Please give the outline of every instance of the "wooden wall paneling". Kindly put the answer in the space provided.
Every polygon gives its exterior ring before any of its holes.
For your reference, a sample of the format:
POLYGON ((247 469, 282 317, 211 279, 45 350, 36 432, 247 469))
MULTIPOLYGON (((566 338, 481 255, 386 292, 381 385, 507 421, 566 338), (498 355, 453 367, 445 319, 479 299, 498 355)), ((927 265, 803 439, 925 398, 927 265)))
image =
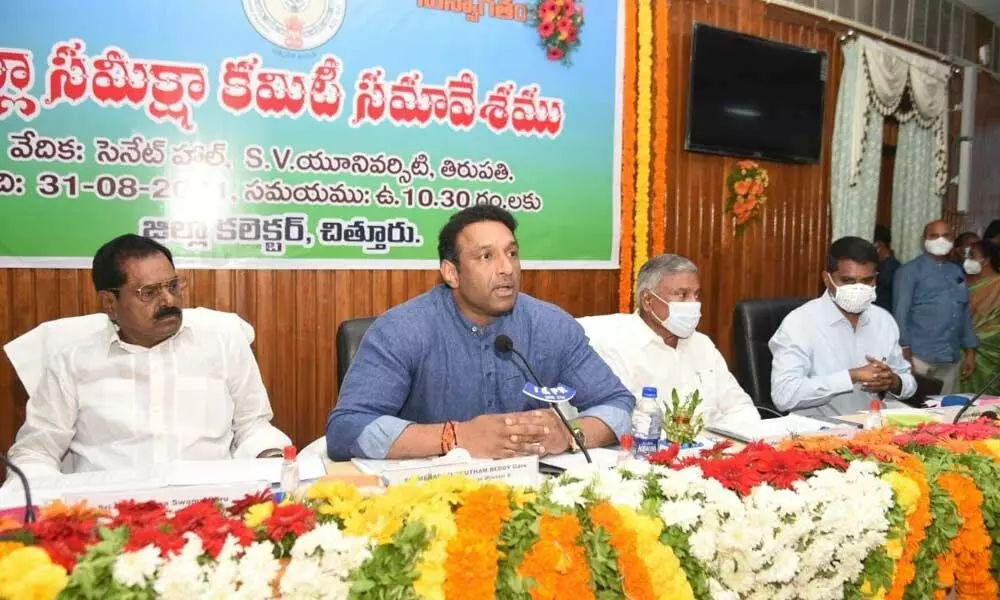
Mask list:
POLYGON ((1000 171, 997 167, 1000 162, 1000 80, 986 73, 980 73, 977 88, 976 111, 974 123, 971 182, 970 207, 965 216, 964 228, 982 232, 993 219, 1000 218, 1000 171))

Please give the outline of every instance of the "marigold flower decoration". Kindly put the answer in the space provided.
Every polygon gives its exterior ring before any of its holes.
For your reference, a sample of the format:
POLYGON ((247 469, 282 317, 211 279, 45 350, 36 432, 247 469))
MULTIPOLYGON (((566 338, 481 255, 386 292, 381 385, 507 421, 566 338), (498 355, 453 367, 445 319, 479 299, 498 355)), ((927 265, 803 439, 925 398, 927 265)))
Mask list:
POLYGON ((582 0, 539 0, 531 10, 531 18, 528 23, 537 30, 542 48, 546 51, 547 58, 552 61, 560 61, 565 65, 570 65, 569 55, 580 45, 580 32, 584 23, 584 9, 582 0))
POLYGON ((766 200, 765 192, 769 184, 768 173, 756 162, 744 160, 737 162, 727 179, 728 198, 725 210, 734 216, 737 233, 741 233, 752 221, 759 217, 766 200))

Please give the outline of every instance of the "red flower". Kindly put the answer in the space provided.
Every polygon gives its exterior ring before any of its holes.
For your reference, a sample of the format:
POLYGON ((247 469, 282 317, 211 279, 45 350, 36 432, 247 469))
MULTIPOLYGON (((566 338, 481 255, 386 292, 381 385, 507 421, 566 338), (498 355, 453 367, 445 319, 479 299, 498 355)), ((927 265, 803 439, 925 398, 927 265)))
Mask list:
POLYGON ((189 531, 195 531, 201 529, 207 521, 221 517, 220 509, 213 499, 206 499, 190 505, 177 512, 172 521, 172 526, 177 533, 183 533, 189 531))
POLYGON ((131 500, 123 500, 114 505, 117 513, 112 525, 126 525, 133 528, 151 527, 166 520, 166 507, 162 504, 154 501, 138 502, 131 500))
POLYGON ((257 504, 273 501, 274 497, 272 491, 267 489, 257 493, 247 495, 241 499, 234 502, 228 509, 230 515, 242 518, 249 509, 251 507, 257 504))
POLYGON ((767 469, 758 469, 764 480, 776 488, 783 489, 791 489, 793 483, 803 478, 798 469, 794 458, 787 453, 774 453, 765 460, 767 469))
POLYGON ((539 16, 544 20, 554 19, 560 13, 560 6, 553 0, 547 0, 539 7, 539 16))
POLYGON ((571 44, 577 41, 578 37, 577 30, 573 28, 569 33, 565 34, 564 41, 571 44))
POLYGON ((207 521, 201 529, 196 532, 202 540, 206 552, 213 558, 217 558, 228 536, 231 535, 236 538, 239 544, 244 547, 249 545, 255 540, 255 534, 239 519, 224 519, 220 518, 207 521))
POLYGON ((69 516, 56 516, 30 524, 27 528, 31 533, 35 543, 43 548, 49 555, 54 562, 66 568, 68 572, 72 572, 77 560, 87 549, 90 545, 97 542, 97 537, 95 529, 96 519, 86 519, 82 520, 69 516))
POLYGON ((310 509, 298 504, 291 504, 287 505, 280 505, 275 508, 273 514, 264 522, 265 530, 272 541, 279 543, 284 539, 286 535, 292 534, 299 536, 312 529, 315 523, 315 515, 310 509))
POLYGON ((560 32, 568 35, 570 31, 575 31, 575 27, 573 22, 571 18, 565 17, 560 19, 557 26, 560 32))
POLYGON ((124 547, 125 552, 134 552, 151 545, 156 546, 164 557, 179 553, 185 545, 185 541, 181 535, 167 531, 157 526, 150 526, 133 529, 124 547))
POLYGON ((563 49, 558 47, 552 47, 548 49, 547 55, 548 59, 553 61, 560 60, 566 55, 563 49))
POLYGON ((755 470, 747 467, 745 460, 737 456, 723 459, 709 459, 702 462, 701 467, 704 475, 717 480, 725 487, 742 495, 750 494, 751 490, 763 481, 761 474, 755 470))
POLYGON ((680 445, 676 444, 670 444, 666 449, 660 450, 651 455, 648 459, 650 463, 659 465, 668 466, 675 460, 679 453, 680 449, 680 445))
POLYGON ((538 30, 539 34, 541 38, 546 39, 551 36, 555 33, 555 25, 551 22, 544 22, 539 25, 538 30))

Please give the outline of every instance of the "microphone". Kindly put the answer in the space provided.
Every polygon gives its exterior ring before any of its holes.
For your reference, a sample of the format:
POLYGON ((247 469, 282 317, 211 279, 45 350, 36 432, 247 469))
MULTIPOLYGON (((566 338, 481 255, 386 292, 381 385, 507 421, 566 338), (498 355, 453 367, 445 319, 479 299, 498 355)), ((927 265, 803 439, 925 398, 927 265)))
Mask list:
POLYGON ((990 388, 1000 379, 1000 370, 997 370, 990 379, 983 387, 983 388, 965 403, 956 415, 953 421, 953 424, 957 424, 966 411, 990 388))
POLYGON ((25 499, 26 506, 25 513, 25 522, 30 523, 35 520, 34 515, 30 489, 27 478, 21 469, 16 466, 11 462, 7 458, 4 454, 0 453, 0 461, 9 469, 17 475, 21 482, 25 499))
MULTIPOLYGON (((499 334, 495 340, 495 349, 501 353, 512 353, 518 357, 527 369, 534 380, 536 385, 543 388, 543 385, 527 360, 519 351, 515 349, 513 340, 508 336, 504 334, 499 334)), ((565 427, 580 449, 588 463, 592 464, 592 459, 584 443, 573 429, 560 408, 558 403, 553 403, 552 407, 565 427)))

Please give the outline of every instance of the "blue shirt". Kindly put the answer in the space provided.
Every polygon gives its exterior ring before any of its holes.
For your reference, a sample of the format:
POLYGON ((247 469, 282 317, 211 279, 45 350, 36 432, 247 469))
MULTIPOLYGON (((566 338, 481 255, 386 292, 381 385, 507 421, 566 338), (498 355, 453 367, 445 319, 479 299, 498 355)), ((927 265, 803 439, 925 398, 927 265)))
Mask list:
POLYGON ((948 261, 938 263, 926 255, 922 255, 898 269, 893 286, 894 307, 893 312, 900 331, 899 343, 902 347, 909 346, 914 357, 930 363, 954 363, 959 361, 961 348, 978 348, 979 342, 974 330, 969 303, 969 294, 963 269, 948 261))
POLYGON ((531 376, 517 358, 494 350, 496 335, 507 334, 536 371, 543 385, 565 384, 578 392, 570 402, 585 416, 598 418, 620 437, 629 431, 634 398, 589 344, 581 325, 562 309, 521 293, 513 309, 480 329, 461 315, 449 288, 441 284, 430 291, 386 312, 370 326, 344 379, 338 403, 329 415, 326 432, 327 448, 330 458, 341 461, 353 456, 384 459, 393 443, 410 423, 443 423, 449 420, 466 421, 483 414, 497 414, 530 410, 549 406, 523 395, 522 388, 531 376))

